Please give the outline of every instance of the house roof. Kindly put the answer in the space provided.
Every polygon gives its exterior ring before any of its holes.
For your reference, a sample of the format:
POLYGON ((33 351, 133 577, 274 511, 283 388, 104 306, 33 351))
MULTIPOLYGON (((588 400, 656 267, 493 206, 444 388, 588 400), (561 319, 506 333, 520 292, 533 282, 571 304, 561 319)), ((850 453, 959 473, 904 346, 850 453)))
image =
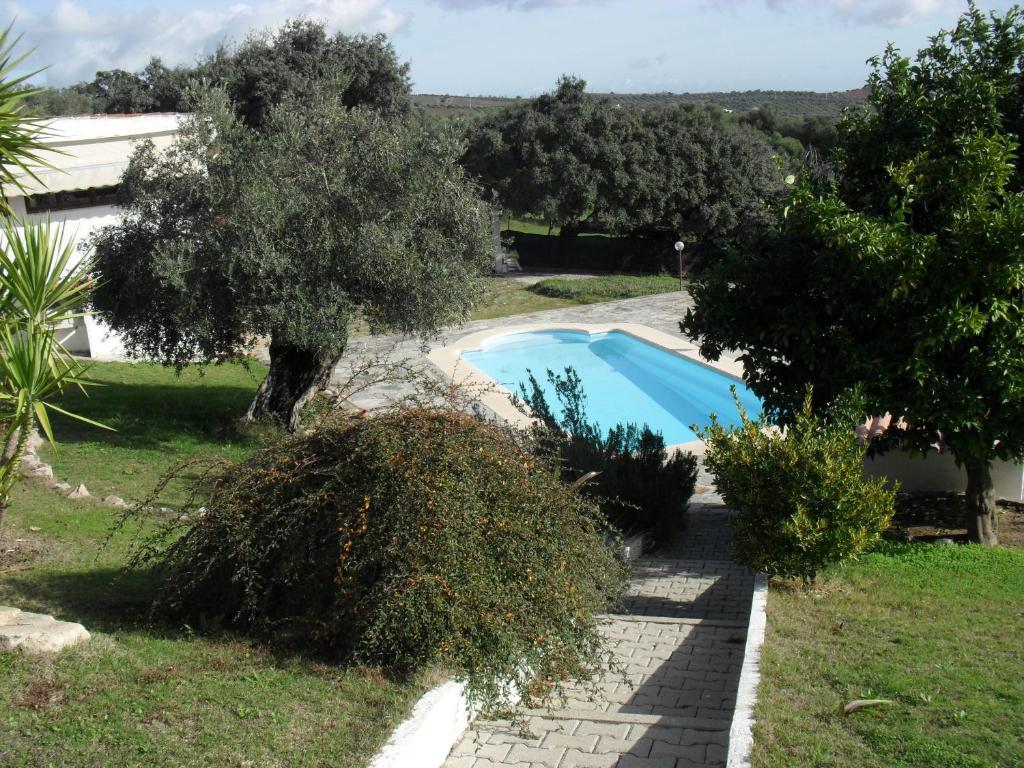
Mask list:
POLYGON ((116 185, 127 166, 136 142, 146 139, 151 139, 159 150, 170 146, 185 115, 176 113, 123 115, 91 115, 56 118, 46 123, 46 135, 41 139, 52 151, 38 152, 40 159, 55 167, 33 167, 38 182, 19 169, 14 173, 22 182, 27 195, 102 187, 116 185))

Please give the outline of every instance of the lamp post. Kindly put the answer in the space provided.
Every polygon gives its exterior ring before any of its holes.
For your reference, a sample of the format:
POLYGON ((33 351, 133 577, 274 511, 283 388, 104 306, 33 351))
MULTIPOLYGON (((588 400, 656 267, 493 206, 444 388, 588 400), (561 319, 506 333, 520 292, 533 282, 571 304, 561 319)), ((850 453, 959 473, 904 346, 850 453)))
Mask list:
POLYGON ((678 266, 680 291, 684 291, 683 268, 683 252, 685 248, 685 244, 681 241, 677 241, 674 246, 678 256, 678 266))

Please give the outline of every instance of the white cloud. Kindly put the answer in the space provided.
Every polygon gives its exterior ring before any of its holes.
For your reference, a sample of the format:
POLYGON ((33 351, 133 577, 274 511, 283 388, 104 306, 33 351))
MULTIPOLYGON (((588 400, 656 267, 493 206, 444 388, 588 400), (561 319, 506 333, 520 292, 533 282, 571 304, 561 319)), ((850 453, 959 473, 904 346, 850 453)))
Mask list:
MULTIPOLYGON (((883 26, 900 26, 944 8, 962 7, 964 3, 953 0, 823 0, 745 0, 688 0, 699 10, 705 12, 727 8, 734 8, 753 2, 762 2, 771 9, 781 12, 791 10, 806 11, 808 7, 828 7, 842 19, 855 23, 883 26)), ((486 7, 503 7, 513 10, 531 11, 544 9, 603 4, 613 0, 432 0, 438 4, 449 9, 470 10, 486 7)), ((631 6, 634 13, 642 0, 619 0, 631 6)))
POLYGON ((392 33, 406 22, 405 17, 387 6, 384 0, 257 0, 209 10, 196 9, 183 11, 166 6, 140 6, 130 11, 92 10, 73 0, 61 0, 49 11, 36 11, 30 1, 27 6, 13 1, 4 3, 4 17, 16 19, 16 28, 26 44, 37 48, 30 61, 35 67, 49 65, 44 76, 49 83, 63 84, 91 78, 96 70, 118 68, 132 70, 141 69, 152 55, 160 56, 168 65, 192 63, 199 54, 210 52, 224 39, 240 40, 251 30, 277 26, 286 19, 302 16, 326 21, 331 31, 392 33))
POLYGON ((900 26, 911 22, 920 17, 927 16, 947 7, 959 5, 945 0, 830 0, 831 5, 840 16, 855 23, 883 26, 900 26))

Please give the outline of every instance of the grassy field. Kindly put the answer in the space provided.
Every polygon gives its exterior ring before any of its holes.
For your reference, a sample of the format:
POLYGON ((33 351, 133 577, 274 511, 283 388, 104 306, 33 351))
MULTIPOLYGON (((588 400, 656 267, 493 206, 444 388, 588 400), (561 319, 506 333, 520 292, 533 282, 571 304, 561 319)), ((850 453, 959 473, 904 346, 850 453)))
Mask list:
MULTIPOLYGON (((546 222, 528 217, 519 218, 513 217, 502 218, 502 224, 505 232, 558 236, 562 233, 560 227, 556 226, 550 228, 546 222)), ((582 232, 577 237, 611 237, 607 233, 596 232, 582 232)))
POLYGON ((484 295, 471 314, 471 320, 483 320, 553 309, 632 298, 677 290, 679 284, 677 278, 663 276, 640 276, 617 275, 571 279, 553 278, 530 284, 508 277, 489 278, 484 295))
MULTIPOLYGON (((82 622, 94 635, 89 643, 54 656, 0 655, 0 764, 6 766, 265 766, 362 765, 403 717, 427 681, 392 682, 373 669, 348 669, 200 627, 157 625, 147 616, 154 585, 148 574, 121 575, 135 526, 106 541, 116 514, 90 498, 76 503, 30 480, 17 486, 0 545, 0 603, 82 622)), ((240 436, 231 425, 255 390, 262 370, 251 373, 236 365, 213 367, 202 378, 192 369, 179 379, 172 371, 149 365, 97 364, 92 375, 108 384, 85 400, 75 395, 73 408, 118 428, 118 433, 105 433, 60 421, 54 426, 62 442, 54 460, 57 478, 85 482, 95 496, 109 491, 130 499, 147 493, 169 464, 195 454, 240 458, 253 448, 256 438, 240 436)), ((180 487, 166 500, 173 503, 180 487)))
POLYGON ((938 546, 923 544, 886 544, 881 551, 827 573, 813 591, 773 584, 769 595, 768 626, 756 716, 754 761, 755 768, 897 768, 992 768, 1024 765, 1024 647, 1024 551, 1010 548, 987 550, 974 546, 938 546), (842 717, 838 708, 859 697, 890 699, 894 703, 842 717))
MULTIPOLYGON (((144 497, 155 485, 160 476, 173 464, 199 455, 232 459, 242 458, 253 446, 254 436, 240 431, 236 425, 266 372, 263 366, 254 362, 248 370, 239 363, 186 368, 179 377, 173 370, 152 363, 101 363, 92 365, 87 376, 102 385, 68 393, 62 405, 71 412, 80 413, 117 430, 109 433, 58 415, 53 422, 59 445, 43 449, 44 459, 52 464, 57 477, 73 483, 84 482, 95 497, 112 493, 132 500, 144 497)), ((173 485, 167 502, 174 502, 181 485, 173 485)))
POLYGON ((585 279, 546 279, 531 286, 530 290, 534 293, 548 297, 572 300, 581 303, 597 303, 605 301, 612 301, 670 292, 679 290, 679 281, 677 277, 661 275, 638 276, 620 275, 612 275, 585 279))

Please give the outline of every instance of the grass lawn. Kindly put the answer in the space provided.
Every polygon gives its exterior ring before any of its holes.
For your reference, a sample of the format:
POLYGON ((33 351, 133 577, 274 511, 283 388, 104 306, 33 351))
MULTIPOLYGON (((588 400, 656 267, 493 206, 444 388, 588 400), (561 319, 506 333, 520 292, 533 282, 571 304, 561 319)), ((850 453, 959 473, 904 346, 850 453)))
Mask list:
POLYGON ((626 299, 675 291, 679 291, 679 281, 677 277, 661 275, 636 276, 628 275, 610 275, 583 279, 561 279, 555 278, 543 280, 531 286, 530 290, 534 293, 553 298, 569 299, 581 303, 593 303, 626 299))
MULTIPOLYGON (((175 463, 197 456, 243 458, 253 446, 255 439, 237 430, 235 420, 242 415, 265 373, 265 367, 253 362, 248 370, 238 363, 186 368, 180 375, 162 365, 149 363, 92 363, 87 376, 103 385, 68 393, 62 404, 69 412, 80 413, 115 429, 112 433, 57 415, 52 419, 58 446, 43 448, 42 457, 53 465, 56 478, 75 484, 84 481, 91 494, 100 498, 111 493, 127 499, 142 499, 152 490, 163 473, 175 463)), ((164 502, 172 505, 179 498, 180 484, 174 484, 164 502)))
MULTIPOLYGON (((0 603, 81 622, 94 634, 91 642, 53 656, 0 655, 0 763, 6 767, 59 765, 94 766, 360 766, 377 749, 429 681, 394 682, 372 669, 344 668, 199 627, 154 625, 147 615, 154 584, 146 573, 120 577, 134 528, 123 531, 103 546, 117 514, 92 500, 74 502, 29 480, 16 487, 0 550, 0 603)), ((194 453, 241 459, 256 443, 229 426, 253 394, 262 370, 251 374, 237 365, 210 368, 204 378, 191 369, 180 379, 172 371, 149 365, 96 364, 92 374, 109 385, 91 390, 88 400, 74 395, 74 409, 119 428, 117 433, 106 433, 60 421, 54 425, 61 444, 54 461, 57 478, 85 482, 95 496, 110 491, 129 499, 146 494, 167 466, 194 453)))
POLYGON ((759 768, 827 768, 836 767, 992 768, 1024 765, 1024 556, 1021 549, 886 543, 880 551, 826 573, 812 591, 773 583, 769 596, 768 624, 755 726, 754 767, 759 768), (845 718, 837 713, 841 706, 858 697, 892 699, 892 705, 862 710, 845 718))
POLYGON ((601 302, 612 301, 678 290, 678 278, 657 276, 610 275, 606 276, 569 279, 557 278, 546 279, 532 285, 509 277, 487 278, 484 294, 471 314, 471 320, 482 320, 601 302))
MULTIPOLYGON (((529 217, 517 218, 502 217, 502 225, 505 230, 513 233, 517 232, 528 234, 559 236, 561 231, 560 227, 556 226, 550 229, 547 223, 541 220, 529 217)), ((578 237, 610 237, 607 233, 591 232, 581 232, 578 237)))

